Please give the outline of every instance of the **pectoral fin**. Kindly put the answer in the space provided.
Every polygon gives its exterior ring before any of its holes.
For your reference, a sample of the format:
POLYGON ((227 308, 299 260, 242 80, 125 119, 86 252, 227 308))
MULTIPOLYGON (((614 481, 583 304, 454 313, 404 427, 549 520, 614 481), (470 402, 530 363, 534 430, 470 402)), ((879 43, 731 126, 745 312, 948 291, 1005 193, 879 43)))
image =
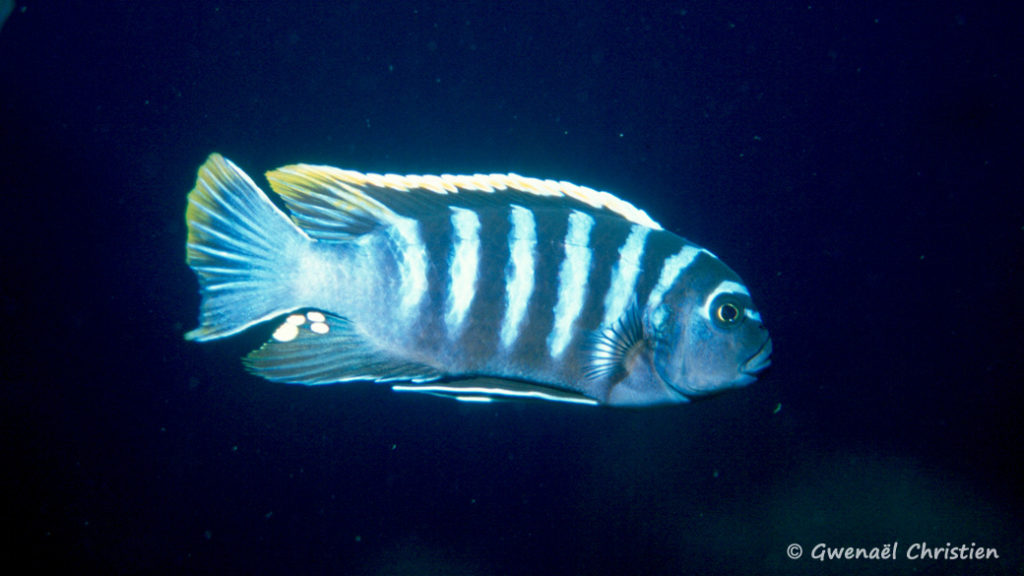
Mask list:
POLYGON ((635 300, 627 308, 621 318, 609 326, 604 327, 592 334, 587 347, 587 365, 584 377, 590 381, 598 381, 602 380, 614 382, 620 380, 628 374, 634 354, 643 346, 646 336, 641 311, 635 300))

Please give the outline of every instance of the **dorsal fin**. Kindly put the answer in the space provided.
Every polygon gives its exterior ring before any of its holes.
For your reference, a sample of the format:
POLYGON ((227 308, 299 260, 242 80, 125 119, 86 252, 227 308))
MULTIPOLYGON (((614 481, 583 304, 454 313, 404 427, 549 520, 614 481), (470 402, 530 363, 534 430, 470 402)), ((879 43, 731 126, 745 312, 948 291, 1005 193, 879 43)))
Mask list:
POLYGON ((294 165, 268 172, 266 176, 273 190, 284 200, 296 223, 308 233, 318 239, 339 240, 366 233, 393 217, 392 211, 366 194, 359 188, 338 177, 339 169, 324 167, 315 171, 304 165, 294 165))
POLYGON ((413 217, 434 210, 447 210, 451 205, 476 206, 492 203, 559 206, 592 213, 613 215, 656 230, 663 229, 643 211, 611 194, 567 182, 524 177, 516 174, 426 175, 368 174, 326 166, 296 164, 266 173, 272 189, 282 197, 298 224, 311 235, 321 239, 338 239, 367 232, 380 223, 388 223, 395 213, 413 217))

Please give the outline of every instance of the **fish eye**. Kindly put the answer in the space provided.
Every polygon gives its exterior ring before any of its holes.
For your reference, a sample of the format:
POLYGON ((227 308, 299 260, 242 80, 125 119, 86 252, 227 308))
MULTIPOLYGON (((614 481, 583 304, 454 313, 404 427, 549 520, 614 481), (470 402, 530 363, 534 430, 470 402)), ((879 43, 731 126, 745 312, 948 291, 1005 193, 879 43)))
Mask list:
POLYGON ((714 317, 717 323, 724 326, 733 326, 741 322, 744 317, 744 313, 743 306, 731 299, 718 303, 714 310, 714 317))

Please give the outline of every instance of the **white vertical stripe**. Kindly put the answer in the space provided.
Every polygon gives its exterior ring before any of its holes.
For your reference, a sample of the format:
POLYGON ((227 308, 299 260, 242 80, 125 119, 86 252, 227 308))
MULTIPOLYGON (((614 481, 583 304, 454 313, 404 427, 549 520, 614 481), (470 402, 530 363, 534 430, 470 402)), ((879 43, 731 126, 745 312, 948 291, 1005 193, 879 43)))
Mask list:
POLYGON ((469 309, 475 295, 475 287, 478 271, 480 242, 479 235, 480 222, 477 214, 470 210, 452 207, 451 221, 454 232, 453 244, 449 267, 450 275, 446 305, 445 321, 449 334, 455 334, 461 326, 469 309))
POLYGON ((422 300, 427 290, 427 278, 426 274, 427 264, 426 248, 421 241, 418 222, 412 219, 394 216, 391 220, 391 228, 389 234, 398 251, 401 255, 400 270, 400 310, 402 315, 408 318, 422 300))
POLYGON ((582 309, 586 290, 591 258, 591 251, 589 247, 589 236, 594 223, 593 217, 578 211, 570 213, 568 229, 565 241, 565 257, 559 269, 558 297, 554 312, 554 327, 547 341, 550 355, 554 358, 561 356, 572 338, 572 328, 582 309))
POLYGON ((612 274, 612 281, 604 301, 604 315, 601 326, 610 326, 622 317, 633 296, 641 265, 641 260, 644 252, 645 242, 650 229, 640 225, 633 225, 624 245, 619 249, 619 258, 614 267, 612 274))
POLYGON ((534 251, 536 243, 536 226, 533 213, 529 210, 513 204, 510 215, 511 229, 508 236, 510 259, 505 273, 506 295, 506 305, 501 327, 501 341, 507 349, 517 340, 522 322, 525 316, 534 287, 534 251))
POLYGON ((711 255, 706 250, 692 245, 687 244, 676 254, 666 259, 662 267, 658 282, 648 297, 646 309, 653 313, 660 305, 666 291, 674 284, 680 273, 690 265, 701 252, 711 255))

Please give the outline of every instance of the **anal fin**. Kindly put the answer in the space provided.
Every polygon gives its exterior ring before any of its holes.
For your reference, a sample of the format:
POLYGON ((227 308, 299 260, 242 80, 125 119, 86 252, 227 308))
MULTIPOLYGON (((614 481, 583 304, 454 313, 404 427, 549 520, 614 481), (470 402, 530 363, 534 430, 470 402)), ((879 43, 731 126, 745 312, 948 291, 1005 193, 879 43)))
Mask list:
POLYGON ((261 347, 247 355, 243 362, 250 372, 272 381, 311 385, 317 385, 356 381, 389 382, 399 381, 420 382, 433 381, 443 376, 438 370, 424 364, 399 358, 370 344, 347 319, 314 311, 289 315, 275 331, 271 339, 261 347))

